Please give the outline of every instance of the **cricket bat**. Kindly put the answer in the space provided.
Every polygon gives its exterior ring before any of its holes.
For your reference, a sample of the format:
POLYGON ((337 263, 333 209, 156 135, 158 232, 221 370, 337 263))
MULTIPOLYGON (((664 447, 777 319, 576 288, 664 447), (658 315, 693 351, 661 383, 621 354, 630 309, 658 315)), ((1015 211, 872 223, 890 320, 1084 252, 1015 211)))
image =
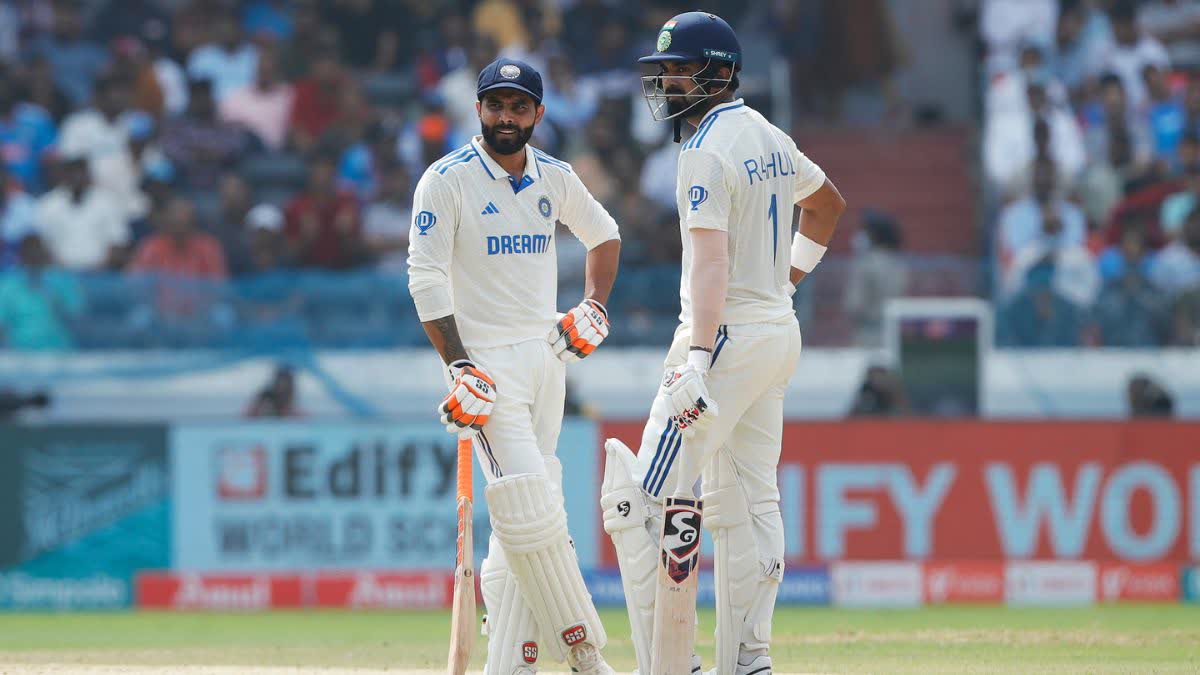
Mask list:
POLYGON ((467 668, 478 628, 476 624, 476 605, 475 574, 473 560, 473 484, 472 433, 468 431, 459 434, 457 446, 457 547, 452 606, 452 620, 447 671, 452 675, 463 675, 467 668))
POLYGON ((663 525, 660 542, 660 563, 657 577, 652 650, 651 675, 691 675, 694 645, 702 514, 702 501, 694 497, 692 489, 696 476, 691 469, 688 450, 685 443, 680 449, 680 463, 673 495, 665 499, 663 525))

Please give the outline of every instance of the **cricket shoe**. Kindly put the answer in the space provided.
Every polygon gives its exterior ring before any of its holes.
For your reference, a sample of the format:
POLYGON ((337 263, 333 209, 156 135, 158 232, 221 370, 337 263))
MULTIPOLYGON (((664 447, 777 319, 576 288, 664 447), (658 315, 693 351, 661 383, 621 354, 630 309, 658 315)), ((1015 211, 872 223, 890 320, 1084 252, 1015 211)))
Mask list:
MULTIPOLYGON (((743 664, 739 661, 733 675, 772 675, 772 663, 771 658, 767 655, 763 654, 754 658, 747 664, 743 664)), ((706 675, 716 675, 716 669, 709 671, 706 675)))
MULTIPOLYGON (((692 661, 692 667, 691 671, 692 675, 703 675, 702 666, 700 658, 698 655, 693 654, 692 661)), ((639 671, 635 670, 631 675, 639 675, 639 671)))
POLYGON ((567 659, 572 671, 584 675, 615 675, 615 671, 605 662, 598 648, 589 642, 573 646, 568 654, 567 659))

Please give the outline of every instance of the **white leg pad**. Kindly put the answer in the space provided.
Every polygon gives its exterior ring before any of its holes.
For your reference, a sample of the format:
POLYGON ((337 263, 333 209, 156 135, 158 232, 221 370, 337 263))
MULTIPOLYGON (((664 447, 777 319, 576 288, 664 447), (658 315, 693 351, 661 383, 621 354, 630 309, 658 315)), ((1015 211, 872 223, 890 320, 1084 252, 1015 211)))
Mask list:
POLYGON ((657 510, 661 518, 662 506, 648 501, 639 483, 633 479, 632 471, 636 462, 635 454, 618 439, 608 439, 605 444, 606 456, 605 470, 601 493, 604 528, 612 540, 620 570, 621 579, 632 630, 632 638, 637 662, 641 673, 650 672, 657 565, 658 547, 648 528, 653 523, 652 510, 657 510))
POLYGON ((765 653, 771 640, 771 624, 776 594, 784 573, 782 521, 776 501, 750 503, 731 463, 722 450, 713 460, 704 491, 705 516, 704 525, 711 531, 714 545, 714 576, 717 612, 716 644, 717 648, 716 673, 734 673, 740 652, 765 653))
POLYGON ((488 639, 485 675, 512 675, 535 672, 540 654, 536 622, 520 591, 516 580, 509 570, 502 547, 493 536, 489 546, 489 555, 482 563, 480 570, 480 584, 487 612, 486 631, 488 639))
POLYGON ((517 474, 499 478, 485 489, 493 533, 503 548, 511 571, 539 628, 539 647, 556 661, 565 661, 569 648, 587 642, 601 649, 606 643, 606 635, 583 580, 575 553, 569 539, 564 508, 546 476, 539 474, 517 474))

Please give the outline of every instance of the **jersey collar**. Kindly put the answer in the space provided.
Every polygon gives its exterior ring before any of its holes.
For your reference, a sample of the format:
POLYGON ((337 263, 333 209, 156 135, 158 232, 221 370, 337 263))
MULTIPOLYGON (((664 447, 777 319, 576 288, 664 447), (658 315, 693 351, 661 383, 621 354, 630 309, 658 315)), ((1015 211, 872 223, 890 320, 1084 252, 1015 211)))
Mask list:
MULTIPOLYGON (((744 99, 740 98, 718 105, 706 112, 700 121, 701 124, 707 119, 718 114, 725 111, 743 107, 744 105, 744 99)), ((700 127, 698 123, 697 128, 700 127)))
MULTIPOLYGON (((477 153, 486 172, 492 180, 511 179, 507 171, 502 168, 487 152, 482 144, 482 135, 476 135, 471 139, 471 143, 477 153)), ((524 175, 520 181, 524 184, 531 184, 540 177, 540 170, 531 146, 527 143, 524 149, 526 156, 526 163, 524 175)))

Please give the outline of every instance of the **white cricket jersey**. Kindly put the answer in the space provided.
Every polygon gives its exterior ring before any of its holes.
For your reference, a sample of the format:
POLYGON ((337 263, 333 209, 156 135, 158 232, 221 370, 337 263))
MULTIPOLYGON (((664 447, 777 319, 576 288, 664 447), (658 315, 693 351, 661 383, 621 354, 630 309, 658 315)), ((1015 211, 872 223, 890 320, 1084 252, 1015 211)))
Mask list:
POLYGON ((545 337, 556 320, 557 274, 555 223, 561 220, 589 250, 606 241, 620 238, 615 221, 592 196, 567 163, 526 145, 526 171, 518 182, 487 154, 478 135, 471 142, 428 167, 415 190, 409 253, 409 288, 412 295, 436 287, 447 288, 450 305, 422 306, 418 301, 418 316, 424 322, 453 314, 465 347, 491 348, 545 337))
POLYGON ((695 227, 728 231, 729 283, 721 323, 731 325, 774 321, 793 313, 793 302, 784 289, 790 273, 793 205, 819 189, 825 181, 825 172, 798 150, 792 139, 739 99, 715 107, 702 118, 694 135, 681 148, 676 192, 683 247, 680 322, 686 326, 691 324, 690 272, 691 252, 689 230, 695 227))

